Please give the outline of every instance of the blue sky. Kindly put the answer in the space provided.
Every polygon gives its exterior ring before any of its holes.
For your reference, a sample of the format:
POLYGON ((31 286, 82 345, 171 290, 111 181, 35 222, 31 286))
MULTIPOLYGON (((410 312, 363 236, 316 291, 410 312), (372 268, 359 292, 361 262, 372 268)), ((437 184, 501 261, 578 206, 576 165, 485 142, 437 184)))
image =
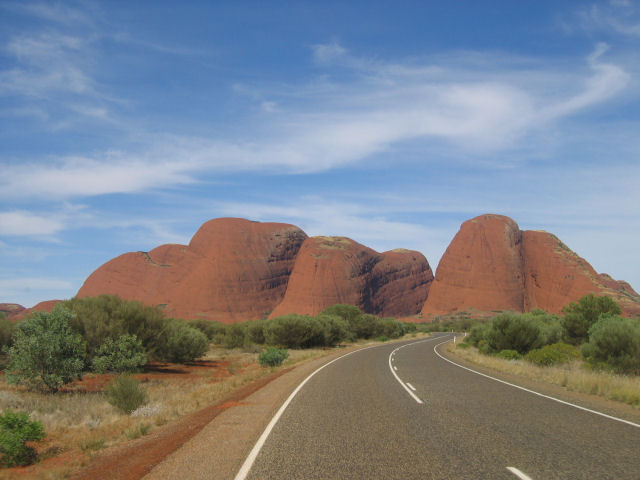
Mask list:
POLYGON ((28 307, 42 300, 73 297, 86 277, 101 264, 126 251, 149 250, 162 243, 186 243, 205 220, 225 216, 294 223, 311 235, 344 235, 380 251, 402 247, 422 251, 434 268, 462 222, 484 212, 510 215, 523 229, 542 229, 552 232, 599 270, 640 288, 640 6, 639 1, 524 1, 318 2, 162 2, 0 2, 0 302, 18 302, 28 307))

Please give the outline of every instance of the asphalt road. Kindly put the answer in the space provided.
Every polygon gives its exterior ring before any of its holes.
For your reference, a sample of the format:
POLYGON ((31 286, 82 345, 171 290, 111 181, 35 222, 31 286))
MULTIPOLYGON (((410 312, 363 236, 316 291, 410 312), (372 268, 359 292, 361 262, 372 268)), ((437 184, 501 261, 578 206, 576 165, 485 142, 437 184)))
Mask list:
POLYGON ((424 341, 401 344, 391 344, 359 351, 336 361, 314 375, 295 396, 269 434, 248 474, 248 479, 512 479, 582 479, 640 479, 640 428, 612 420, 531 394, 477 375, 446 362, 434 353, 434 346, 447 337, 424 341))

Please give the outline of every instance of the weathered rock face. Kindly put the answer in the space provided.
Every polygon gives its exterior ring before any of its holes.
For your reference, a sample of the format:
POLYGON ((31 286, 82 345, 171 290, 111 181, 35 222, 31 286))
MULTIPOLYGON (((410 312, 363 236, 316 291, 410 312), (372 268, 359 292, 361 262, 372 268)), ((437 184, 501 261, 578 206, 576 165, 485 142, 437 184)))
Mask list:
POLYGON ((522 274, 520 253, 522 240, 521 233, 516 223, 507 217, 496 215, 484 215, 464 222, 440 261, 426 302, 422 311, 423 315, 450 313, 473 308, 483 311, 506 309, 522 311, 524 279, 522 274))
POLYGON ((62 302, 62 300, 48 300, 40 302, 33 307, 30 308, 26 308, 20 305, 14 304, 0 304, 0 311, 2 311, 2 305, 8 305, 11 311, 7 312, 7 318, 13 321, 17 321, 24 318, 33 312, 40 311, 46 312, 50 312, 53 308, 57 304, 62 302), (17 308, 11 306, 13 306, 19 307, 17 308))
POLYGON ((163 307, 167 315, 185 318, 203 318, 227 322, 263 317, 270 312, 283 298, 296 255, 307 234, 293 225, 277 223, 264 223, 232 218, 213 219, 204 224, 193 237, 189 245, 163 245, 149 252, 126 253, 108 262, 91 274, 78 293, 78 297, 95 296, 101 294, 115 294, 123 298, 163 307))
POLYGON ((420 252, 402 249, 397 249, 381 253, 381 260, 376 264, 372 272, 371 289, 374 293, 371 302, 372 312, 385 316, 402 317, 419 313, 427 298, 433 279, 433 272, 426 258, 420 252))
POLYGON ((350 239, 343 237, 313 237, 306 240, 298 254, 284 299, 269 316, 271 317, 292 313, 315 315, 327 307, 338 303, 356 305, 366 312, 381 315, 392 315, 403 316, 417 313, 426 298, 433 275, 427 261, 422 254, 408 250, 386 252, 381 254, 350 239))
POLYGON ((423 316, 451 313, 468 309, 490 312, 496 310, 529 311, 536 308, 559 314, 564 306, 590 293, 611 296, 618 302, 626 314, 640 314, 640 296, 625 282, 619 282, 604 274, 597 274, 591 266, 553 235, 542 231, 520 231, 516 223, 506 217, 495 215, 484 215, 465 222, 440 261, 430 293, 422 311, 423 316))
POLYGON ((16 315, 25 310, 25 307, 21 305, 13 303, 0 303, 0 313, 2 313, 8 318, 16 315))

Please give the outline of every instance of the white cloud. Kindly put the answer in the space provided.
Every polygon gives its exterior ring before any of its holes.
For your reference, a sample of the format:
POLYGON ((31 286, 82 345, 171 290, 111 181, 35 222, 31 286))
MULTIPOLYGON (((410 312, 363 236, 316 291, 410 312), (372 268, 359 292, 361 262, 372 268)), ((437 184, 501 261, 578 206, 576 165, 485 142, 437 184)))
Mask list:
POLYGON ((37 215, 24 211, 10 211, 6 212, 0 212, 0 235, 9 236, 26 236, 41 235, 45 236, 52 235, 62 230, 65 226, 63 222, 54 218, 37 215))

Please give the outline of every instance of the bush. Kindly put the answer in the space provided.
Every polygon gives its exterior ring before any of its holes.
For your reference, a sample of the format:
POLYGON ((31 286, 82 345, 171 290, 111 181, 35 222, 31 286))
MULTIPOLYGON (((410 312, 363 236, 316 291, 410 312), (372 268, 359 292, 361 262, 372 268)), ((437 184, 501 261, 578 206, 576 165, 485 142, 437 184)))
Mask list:
POLYGON ((188 320, 187 323, 188 325, 201 331, 206 335, 210 342, 214 340, 214 339, 224 335, 226 332, 226 326, 219 322, 202 319, 188 320))
POLYGON ((243 323, 236 323, 234 324, 227 325, 225 335, 223 339, 223 346, 226 348, 241 348, 245 345, 247 338, 247 325, 243 323))
POLYGON ((31 388, 47 389, 53 392, 57 391, 62 385, 81 377, 84 365, 85 354, 85 345, 80 335, 72 329, 69 323, 73 316, 71 312, 63 306, 57 305, 50 313, 44 312, 36 312, 16 327, 13 346, 8 349, 9 361, 6 371, 8 380, 11 384, 24 382, 31 388))
POLYGON ((316 318, 323 326, 324 330, 324 340, 323 344, 326 346, 334 346, 343 342, 349 338, 350 334, 347 322, 342 318, 336 315, 319 314, 316 318))
POLYGON ((507 360, 517 360, 522 358, 521 354, 514 350, 503 350, 494 355, 499 358, 501 358, 507 360))
POLYGON ((9 320, 4 316, 0 316, 0 352, 6 347, 10 347, 12 340, 12 336, 15 329, 15 324, 9 320))
POLYGON ((259 320, 247 323, 247 329, 246 333, 248 342, 261 345, 265 344, 264 328, 268 321, 269 320, 259 320))
POLYGON ((260 365, 265 366, 278 366, 282 364, 289 354, 287 350, 283 349, 279 349, 274 347, 268 347, 265 351, 260 354, 258 358, 260 365))
POLYGON ((465 342, 473 346, 478 347, 480 341, 486 342, 485 338, 488 331, 491 328, 489 324, 483 323, 472 325, 469 335, 466 337, 465 342))
POLYGON ((206 335, 199 330, 190 326, 182 320, 174 319, 167 319, 164 330, 157 342, 156 355, 160 360, 176 363, 184 363, 192 361, 204 355, 209 350, 209 344, 206 335))
POLYGON ((323 346, 326 340, 325 333, 325 329, 323 323, 316 318, 305 315, 290 314, 272 319, 264 328, 265 344, 276 346, 280 346, 288 348, 307 348, 315 346, 323 346))
POLYGON ((38 421, 29 421, 29 413, 15 413, 11 411, 6 411, 0 418, 0 452, 2 455, 0 462, 4 467, 9 467, 27 465, 33 463, 36 458, 36 451, 32 446, 28 446, 25 442, 32 442, 42 440, 45 435, 42 423, 38 421))
POLYGON ((618 373, 640 374, 640 320, 636 319, 620 317, 615 315, 602 315, 598 321, 589 329, 589 342, 582 346, 582 353, 585 358, 592 366, 608 368, 618 373))
POLYGON ((147 393, 137 380, 134 379, 129 375, 124 374, 117 377, 109 384, 106 391, 107 401, 112 405, 124 412, 128 414, 147 403, 147 393))
POLYGON ((580 355, 578 350, 576 347, 563 343, 556 343, 551 345, 547 345, 538 349, 531 350, 525 357, 526 360, 532 363, 542 366, 548 366, 565 363, 577 359, 580 355))
POLYGON ((98 373, 103 373, 107 371, 111 371, 120 373, 129 372, 137 372, 147 361, 147 356, 141 343, 135 335, 125 334, 114 340, 108 338, 102 346, 98 349, 97 354, 92 363, 93 370, 98 373))
POLYGON ((617 303, 611 298, 606 296, 596 297, 593 293, 579 299, 577 303, 571 303, 567 306, 563 308, 564 317, 562 322, 565 330, 567 343, 578 345, 588 341, 588 334, 589 330, 597 321, 601 314, 606 314, 619 315, 621 310, 617 303))
POLYGON ((159 359, 155 353, 161 345, 162 334, 166 327, 167 321, 163 313, 159 308, 146 306, 139 302, 122 300, 117 296, 101 295, 97 297, 75 298, 62 303, 75 314, 70 321, 71 326, 81 334, 87 344, 87 352, 89 360, 92 360, 98 350, 109 338, 114 340, 125 334, 135 335, 141 342, 149 357, 159 359))
POLYGON ((521 354, 526 353, 539 343, 540 329, 539 325, 518 314, 504 313, 497 316, 492 320, 491 325, 485 334, 485 340, 491 352, 498 352, 504 350, 514 350, 521 354))

